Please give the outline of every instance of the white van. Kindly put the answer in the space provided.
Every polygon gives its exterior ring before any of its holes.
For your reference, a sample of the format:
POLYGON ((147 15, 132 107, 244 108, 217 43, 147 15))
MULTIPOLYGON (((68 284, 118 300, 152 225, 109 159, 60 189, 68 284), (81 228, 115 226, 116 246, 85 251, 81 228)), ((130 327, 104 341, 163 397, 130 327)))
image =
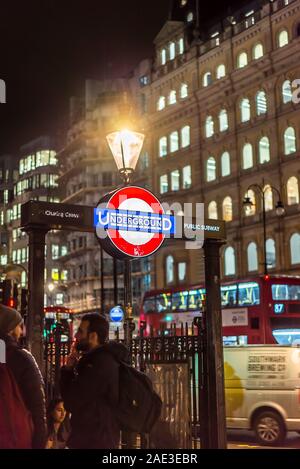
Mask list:
POLYGON ((287 431, 300 431, 300 347, 294 346, 251 345, 239 347, 224 347, 225 396, 226 404, 227 428, 254 430, 258 441, 265 445, 278 445, 284 440, 287 431))

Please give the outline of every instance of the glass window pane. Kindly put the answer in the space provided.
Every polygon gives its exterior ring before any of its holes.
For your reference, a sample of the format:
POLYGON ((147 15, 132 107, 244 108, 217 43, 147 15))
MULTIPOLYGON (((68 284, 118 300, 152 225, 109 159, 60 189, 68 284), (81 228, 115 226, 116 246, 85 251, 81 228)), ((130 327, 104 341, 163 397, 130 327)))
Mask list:
POLYGON ((291 265, 300 264, 300 235, 299 233, 295 233, 291 236, 290 241, 291 261, 291 265))
POLYGON ((171 153, 177 151, 178 151, 179 147, 179 136, 177 131, 170 133, 170 151, 171 153))
POLYGON ((180 188, 180 174, 179 170, 176 170, 171 172, 171 190, 174 191, 178 191, 180 188))
POLYGON ((195 290, 190 290, 189 293, 189 298, 188 309, 193 311, 196 310, 200 310, 202 307, 203 300, 205 299, 205 289, 199 289, 195 290))
POLYGON ((164 175, 160 177, 160 193, 163 194, 168 192, 168 176, 166 175, 164 175))
POLYGON ((284 139, 285 155, 288 155, 292 153, 296 152, 296 138, 295 129, 292 127, 288 127, 290 128, 287 128, 284 134, 284 139))
POLYGON ((172 294, 172 311, 176 311, 179 312, 183 311, 187 311, 188 303, 188 291, 183 291, 179 292, 176 292, 172 294))
POLYGON ((254 282, 250 282, 248 283, 242 283, 238 285, 238 290, 239 306, 250 305, 256 305, 260 304, 260 289, 258 283, 254 282))
POLYGON ((230 165, 230 155, 228 152, 224 152, 221 157, 221 167, 222 177, 224 177, 230 175, 231 170, 230 165))
POLYGON ((182 176, 182 185, 184 189, 187 189, 191 187, 192 183, 192 176, 191 167, 190 165, 183 167, 182 176))
POLYGON ((190 144, 190 126, 184 126, 181 130, 181 147, 184 148, 188 147, 190 144))
POLYGON ((293 176, 294 177, 289 178, 287 182, 287 195, 288 205, 292 205, 300 203, 299 202, 299 191, 298 180, 297 178, 293 176))
POLYGON ((150 313, 154 313, 156 310, 155 298, 154 296, 152 297, 147 297, 144 299, 143 306, 143 311, 146 313, 144 314, 150 313))
POLYGON ((161 313, 167 311, 171 311, 171 294, 169 293, 162 293, 164 294, 157 295, 156 298, 156 309, 158 313, 161 313))
POLYGON ((296 301, 300 300, 300 285, 275 284, 273 284, 272 287, 272 299, 276 301, 296 301))
POLYGON ((287 80, 283 83, 282 88, 282 95, 283 103, 285 104, 292 101, 292 94, 293 96, 291 81, 289 80, 287 80))
POLYGON ((261 164, 265 163, 270 161, 270 143, 268 137, 263 137, 259 142, 259 159, 261 164))
POLYGON ((215 158, 211 157, 207 160, 207 166, 206 170, 207 174, 207 180, 208 182, 213 181, 216 179, 216 163, 215 158))
POLYGON ((231 307, 236 306, 237 302, 237 285, 230 285, 226 286, 221 286, 221 301, 222 307, 231 307))

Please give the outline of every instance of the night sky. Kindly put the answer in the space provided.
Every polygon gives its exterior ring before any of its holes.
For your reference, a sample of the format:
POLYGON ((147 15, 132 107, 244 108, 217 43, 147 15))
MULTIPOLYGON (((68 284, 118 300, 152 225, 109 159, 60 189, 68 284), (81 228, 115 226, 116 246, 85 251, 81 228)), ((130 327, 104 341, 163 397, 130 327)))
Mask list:
MULTIPOLYGON (((69 97, 82 93, 85 78, 100 79, 117 76, 124 76, 142 59, 153 54, 153 40, 167 19, 170 0, 26 0, 3 0, 1 4, 0 31, 0 78, 5 80, 7 88, 7 104, 0 104, 0 154, 5 152, 14 154, 21 145, 42 134, 56 133, 63 135, 67 125, 69 97)), ((231 2, 225 1, 210 0, 207 5, 201 0, 200 7, 202 19, 213 16, 231 2)))

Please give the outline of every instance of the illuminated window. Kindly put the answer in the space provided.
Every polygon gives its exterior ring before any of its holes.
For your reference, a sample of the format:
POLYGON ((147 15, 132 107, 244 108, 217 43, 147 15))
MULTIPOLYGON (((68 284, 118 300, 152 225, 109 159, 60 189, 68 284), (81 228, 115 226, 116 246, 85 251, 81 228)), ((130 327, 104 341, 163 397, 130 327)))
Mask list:
POLYGON ((288 103, 292 101, 293 92, 292 89, 292 85, 290 80, 285 80, 282 86, 282 99, 284 104, 288 103))
POLYGON ((168 192, 168 176, 166 175, 164 175, 160 177, 160 193, 163 194, 168 192))
POLYGON ((166 101, 164 96, 160 96, 157 103, 157 110, 159 111, 164 109, 166 105, 166 101))
POLYGON ((214 123, 213 118, 212 116, 208 116, 206 119, 205 126, 205 134, 207 138, 210 138, 214 133, 214 123))
POLYGON ((270 185, 266 185, 263 190, 264 192, 265 205, 265 209, 266 211, 270 211, 273 210, 273 193, 272 189, 270 185))
POLYGON ((55 302, 57 306, 65 304, 64 303, 63 293, 56 293, 56 297, 55 302))
POLYGON ((222 64, 218 66, 217 69, 216 73, 217 79, 221 79, 226 76, 226 68, 224 64, 222 64))
POLYGON ((237 64, 238 69, 243 68, 248 65, 248 57, 246 52, 243 52, 238 55, 237 64))
POLYGON ((178 151, 179 147, 179 138, 178 131, 175 131, 170 134, 170 152, 172 153, 178 151))
POLYGON ((260 43, 256 45, 253 50, 253 59, 257 60, 258 59, 262 57, 263 57, 264 53, 263 45, 260 43))
POLYGON ((169 56, 170 60, 173 60, 174 59, 176 54, 175 43, 173 42, 172 41, 169 45, 169 56))
POLYGON ((188 85, 184 83, 181 85, 180 92, 180 97, 183 99, 188 97, 188 85))
POLYGON ((174 191, 178 191, 180 188, 180 172, 179 170, 175 170, 171 172, 171 190, 174 191))
POLYGON ((282 30, 278 35, 278 45, 279 47, 283 47, 289 43, 289 39, 287 30, 282 30))
POLYGON ((58 161, 56 156, 57 154, 56 152, 51 150, 49 153, 49 164, 52 165, 56 165, 58 161))
POLYGON ((256 98, 256 111, 258 116, 266 113, 267 111, 267 100, 266 95, 264 91, 261 91, 257 93, 256 98))
POLYGON ((207 182, 214 181, 216 178, 216 161, 214 157, 209 157, 207 161, 206 172, 207 178, 207 182))
POLYGON ((245 209, 245 215, 247 216, 251 216, 255 214, 256 212, 256 199, 254 191, 250 189, 247 192, 244 196, 245 198, 249 197, 249 198, 252 203, 251 208, 250 206, 246 206, 245 209))
POLYGON ((178 42, 178 48, 179 54, 183 54, 184 52, 184 38, 180 38, 178 42))
POLYGON ((253 167, 253 148, 251 144, 249 143, 248 143, 244 145, 243 150, 243 169, 248 169, 252 167, 253 167))
POLYGON ((300 203, 299 202, 299 192, 298 179, 294 176, 290 178, 289 178, 287 182, 287 199, 288 205, 292 205, 300 203))
POLYGON ((217 220, 218 218, 217 204, 216 201, 211 201, 208 206, 208 217, 209 219, 213 219, 217 220))
POLYGON ((54 260, 59 258, 59 245, 55 245, 53 243, 51 247, 52 259, 54 260))
POLYGON ((203 77, 203 86, 206 87, 212 84, 212 76, 210 72, 206 72, 203 77))
POLYGON ((178 265, 178 279, 181 283, 182 282, 186 280, 186 274, 187 266, 186 262, 179 262, 178 265))
POLYGON ((192 183, 192 177, 191 166, 189 165, 184 167, 183 166, 182 175, 182 183, 183 189, 187 189, 191 187, 192 183))
POLYGON ((241 100, 240 106, 241 118, 241 122, 246 122, 250 120, 251 116, 251 110, 250 103, 249 99, 245 98, 241 100))
POLYGON ((290 127, 286 129, 284 135, 284 151, 285 155, 288 155, 292 153, 296 152, 296 136, 295 129, 292 127, 290 127))
POLYGON ((189 12, 187 16, 187 22, 192 22, 194 18, 194 16, 192 12, 189 12))
POLYGON ((161 52, 161 65, 167 64, 166 63, 166 49, 162 49, 161 52))
POLYGON ((275 241, 272 239, 268 239, 266 242, 266 258, 267 266, 270 268, 275 268, 276 266, 276 248, 275 241))
POLYGON ((164 137, 160 138, 159 143, 159 156, 162 157, 167 155, 167 138, 165 135, 164 137))
POLYGON ((184 148, 189 146, 190 144, 190 126, 184 126, 181 130, 181 147, 184 148))
POLYGON ((59 270, 56 268, 55 268, 51 270, 51 277, 53 281, 59 281, 59 270))
POLYGON ((232 201, 231 197, 227 196, 223 201, 222 207, 223 213, 223 220, 227 222, 228 222, 232 221, 233 217, 233 214, 232 201))
POLYGON ((258 269, 258 261, 257 246, 255 242, 251 242, 248 246, 247 250, 248 266, 248 271, 250 272, 259 270, 258 269))
POLYGON ((176 94, 176 90, 171 90, 169 94, 168 101, 168 103, 169 105, 176 104, 177 100, 176 94))
POLYGON ((231 171, 230 160, 230 155, 228 152, 224 152, 221 157, 221 173, 222 177, 224 177, 230 175, 231 171))
POLYGON ((269 139, 268 137, 264 137, 260 139, 259 144, 259 162, 262 164, 270 161, 270 144, 269 139))
POLYGON ((228 114, 226 110, 224 109, 220 112, 219 117, 219 128, 221 132, 226 131, 228 128, 228 114))
POLYGON ((300 235, 299 233, 295 233, 291 236, 290 241, 290 247, 291 259, 291 263, 292 265, 296 264, 300 264, 300 235))
POLYGON ((166 259, 166 276, 167 284, 169 284, 173 282, 174 280, 174 260, 173 256, 169 255, 166 259))
POLYGON ((235 275, 236 271, 235 262, 235 251, 233 247, 230 246, 225 249, 224 254, 225 274, 226 276, 235 275))

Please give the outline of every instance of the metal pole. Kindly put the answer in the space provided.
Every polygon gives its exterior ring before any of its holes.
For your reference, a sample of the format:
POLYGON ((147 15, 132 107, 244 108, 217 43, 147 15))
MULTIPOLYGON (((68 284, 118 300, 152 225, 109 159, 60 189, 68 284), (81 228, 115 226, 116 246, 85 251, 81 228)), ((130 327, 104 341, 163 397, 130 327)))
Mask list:
POLYGON ((114 293, 114 305, 117 305, 118 303, 118 285, 117 268, 117 260, 114 256, 113 258, 113 275, 114 293))
POLYGON ((124 297, 125 311, 124 332, 124 336, 125 344, 129 347, 131 346, 132 334, 134 329, 134 325, 132 315, 132 293, 131 270, 131 259, 124 259, 124 297))
POLYGON ((101 245, 100 249, 100 253, 101 269, 100 273, 101 291, 101 312, 104 316, 105 311, 104 304, 105 300, 104 281, 104 260, 103 249, 101 245))
POLYGON ((204 370, 207 371, 206 380, 205 393, 205 401, 198 405, 207 405, 207 435, 203 443, 202 448, 226 449, 227 445, 226 436, 225 391, 224 393, 224 374, 223 351, 221 301, 220 292, 220 247, 225 243, 216 239, 207 239, 204 243, 205 271, 206 297, 206 346, 204 350, 204 359, 205 363, 204 370))

